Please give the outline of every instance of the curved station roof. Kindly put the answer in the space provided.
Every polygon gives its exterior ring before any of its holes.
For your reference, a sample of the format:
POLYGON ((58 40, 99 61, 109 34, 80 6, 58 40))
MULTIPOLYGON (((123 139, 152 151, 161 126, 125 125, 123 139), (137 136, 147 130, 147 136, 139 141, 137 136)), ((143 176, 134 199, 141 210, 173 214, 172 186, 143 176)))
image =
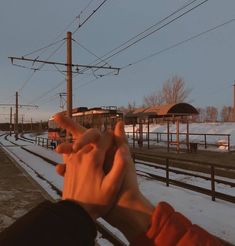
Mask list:
POLYGON ((190 104, 186 103, 178 103, 176 104, 168 104, 156 106, 155 107, 139 108, 135 110, 132 112, 127 113, 126 117, 131 118, 147 117, 152 118, 162 118, 167 117, 184 116, 188 116, 198 114, 198 113, 197 109, 190 104))

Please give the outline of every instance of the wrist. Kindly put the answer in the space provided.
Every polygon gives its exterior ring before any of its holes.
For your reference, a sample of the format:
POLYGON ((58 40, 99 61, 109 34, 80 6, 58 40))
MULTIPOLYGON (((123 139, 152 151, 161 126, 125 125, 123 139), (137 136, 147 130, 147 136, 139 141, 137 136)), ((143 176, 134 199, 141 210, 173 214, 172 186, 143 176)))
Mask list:
POLYGON ((134 196, 130 194, 123 194, 122 199, 119 200, 118 203, 110 212, 105 218, 111 224, 119 229, 126 236, 129 241, 131 241, 139 235, 146 233, 150 225, 151 221, 151 216, 154 209, 153 205, 138 191, 134 196))

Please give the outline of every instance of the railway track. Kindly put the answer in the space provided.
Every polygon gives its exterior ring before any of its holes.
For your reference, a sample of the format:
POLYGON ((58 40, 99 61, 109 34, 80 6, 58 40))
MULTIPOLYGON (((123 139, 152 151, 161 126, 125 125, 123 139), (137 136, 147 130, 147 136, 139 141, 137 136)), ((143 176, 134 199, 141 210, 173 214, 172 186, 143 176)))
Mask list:
MULTIPOLYGON (((96 224, 98 232, 99 231, 103 238, 107 240, 114 245, 121 246, 125 246, 126 244, 101 223, 97 221, 96 224)), ((9 142, 14 146, 18 147, 32 155, 36 156, 46 162, 50 165, 54 166, 58 165, 56 164, 58 163, 46 157, 32 151, 26 148, 26 147, 16 143, 8 139, 9 135, 10 134, 2 134, 0 137, 4 137, 5 140, 9 142)), ((54 184, 44 177, 38 172, 12 152, 11 153, 18 159, 29 169, 36 175, 36 177, 43 181, 47 183, 51 189, 52 190, 58 195, 61 197, 62 193, 62 191, 54 185, 54 184)), ((20 137, 18 139, 31 144, 33 143, 32 140, 26 138, 20 137)))
MULTIPOLYGON (((98 231, 102 234, 102 236, 114 245, 127 245, 117 237, 108 229, 103 225, 97 221, 97 227, 98 231)), ((58 163, 46 157, 34 152, 30 150, 25 146, 22 146, 8 139, 7 134, 3 137, 13 145, 17 146, 31 154, 40 158, 45 161, 49 164, 54 166, 58 163)), ((189 184, 185 184, 182 186, 181 182, 175 180, 169 179, 169 184, 185 188, 199 192, 204 194, 211 195, 209 190, 203 188, 197 187, 196 188, 189 184)), ((157 175, 146 170, 141 170, 136 168, 138 176, 142 176, 148 179, 159 180, 166 183, 166 177, 157 175)), ((202 178, 210 181, 210 177, 208 177, 203 174, 193 173, 189 171, 176 169, 172 167, 167 170, 172 173, 179 174, 188 175, 193 177, 202 178)), ((59 189, 52 183, 30 167, 26 162, 25 165, 30 168, 35 172, 35 175, 49 184, 52 190, 53 190, 59 195, 61 195, 61 190, 59 189)), ((153 168, 157 170, 161 170, 166 171, 166 169, 164 166, 145 162, 141 164, 145 165, 144 166, 153 168)), ((215 181, 231 187, 235 187, 235 183, 220 178, 216 178, 215 181)), ((220 198, 235 203, 234 198, 232 201, 228 199, 225 194, 219 194, 218 192, 217 196, 221 196, 220 198)), ((28 141, 25 137, 19 140, 32 144, 32 141, 28 141)), ((140 160, 136 162, 141 162, 140 160)))

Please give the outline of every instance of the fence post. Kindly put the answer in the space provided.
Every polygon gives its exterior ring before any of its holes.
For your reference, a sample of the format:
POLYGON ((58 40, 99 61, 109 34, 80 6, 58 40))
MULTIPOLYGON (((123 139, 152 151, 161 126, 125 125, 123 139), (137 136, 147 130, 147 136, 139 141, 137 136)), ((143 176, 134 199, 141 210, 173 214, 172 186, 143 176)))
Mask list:
POLYGON ((150 131, 149 133, 150 129, 149 123, 149 119, 148 117, 148 121, 147 130, 148 130, 147 134, 147 138, 148 150, 150 147, 150 140, 149 142, 150 138, 149 140, 150 136, 150 131))
POLYGON ((135 126, 133 122, 133 136, 132 134, 133 138, 133 148, 135 148, 135 126))
POLYGON ((211 191, 212 201, 215 201, 215 172, 214 167, 215 166, 211 165, 211 191))
POLYGON ((230 134, 228 134, 228 151, 230 151, 230 134))
POLYGON ((170 187, 169 186, 169 160, 170 159, 166 158, 166 186, 170 187))
POLYGON ((133 162, 135 165, 135 153, 133 151, 132 156, 133 162))
POLYGON ((204 139, 205 145, 205 149, 207 149, 207 141, 206 134, 204 134, 204 139))

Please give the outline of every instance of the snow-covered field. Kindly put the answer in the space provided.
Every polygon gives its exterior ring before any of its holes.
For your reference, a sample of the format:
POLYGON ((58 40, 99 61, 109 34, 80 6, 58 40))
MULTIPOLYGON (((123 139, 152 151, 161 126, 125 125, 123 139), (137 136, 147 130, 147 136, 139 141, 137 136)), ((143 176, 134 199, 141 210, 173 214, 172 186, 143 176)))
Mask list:
MULTIPOLYGON (((201 134, 230 134, 230 143, 231 149, 235 149, 235 123, 193 123, 189 124, 189 134, 192 133, 201 134)), ((162 133, 167 133, 167 128, 166 124, 162 125, 163 124, 154 124, 150 125, 150 139, 156 139, 156 134, 157 132, 162 133)), ((207 135, 207 143, 212 144, 218 145, 219 146, 219 142, 228 143, 228 137, 226 136, 211 136, 207 135)), ((188 137, 190 142, 204 143, 204 136, 202 135, 201 136, 197 135, 192 135, 188 137)), ((185 135, 187 131, 187 127, 186 124, 180 124, 179 127, 179 132, 181 133, 185 133, 185 135)), ((133 127, 132 125, 128 125, 125 127, 125 131, 130 133, 130 136, 133 131, 133 127)), ((176 133, 176 124, 171 124, 169 129, 170 133, 176 133)), ((180 141, 186 141, 186 136, 184 135, 180 135, 180 141)), ((162 140, 165 141, 167 140, 167 135, 162 135, 162 140)), ((147 127, 145 124, 142 131, 147 132, 147 127)), ((217 148, 217 150, 223 150, 227 148, 220 147, 221 148, 217 148)), ((138 128, 138 123, 135 128, 136 131, 138 128)))
MULTIPOLYGON (((217 236, 234 244, 235 244, 235 204, 223 201, 217 200, 215 202, 211 201, 211 198, 205 195, 173 186, 167 187, 162 183, 158 181, 151 180, 147 178, 139 176, 138 181, 141 190, 146 197, 154 204, 156 204, 160 201, 166 201, 173 205, 174 208, 188 217, 194 223, 198 224, 217 236)), ((0 143, 17 162, 55 199, 59 198, 57 194, 53 191, 48 183, 42 180, 35 174, 34 170, 47 179, 57 187, 61 189, 63 185, 63 179, 56 174, 53 166, 47 164, 45 161, 26 152, 20 148, 12 145, 2 137, 0 137, 0 143)), ((29 149, 57 162, 61 162, 62 160, 58 154, 50 150, 19 140, 16 143, 24 145, 24 147, 29 149)), ((171 178, 179 180, 184 180, 187 182, 204 187, 208 187, 209 183, 204 180, 171 173, 171 178)), ((228 187, 220 184, 216 184, 216 189, 234 196, 235 194, 235 188, 228 187)), ((232 135, 231 139, 235 145, 235 124, 227 124, 224 128, 225 131, 232 135)), ((98 241, 100 245, 111 245, 105 239, 99 239, 98 241)), ((162 170, 152 169, 148 167, 148 171, 161 175, 162 170)), ((145 167, 143 165, 136 163, 137 169, 144 171, 145 167)), ((205 125, 205 132, 209 132, 209 126, 205 125)), ((157 128, 152 127, 158 131, 161 126, 157 128)), ((215 130, 218 126, 214 123, 215 130)), ((202 132, 203 128, 201 125, 200 132, 202 132)), ((193 127, 189 126, 192 132, 193 127)), ((120 235, 121 234, 115 231, 116 234, 120 235)), ((13 136, 10 140, 14 141, 13 136)))

